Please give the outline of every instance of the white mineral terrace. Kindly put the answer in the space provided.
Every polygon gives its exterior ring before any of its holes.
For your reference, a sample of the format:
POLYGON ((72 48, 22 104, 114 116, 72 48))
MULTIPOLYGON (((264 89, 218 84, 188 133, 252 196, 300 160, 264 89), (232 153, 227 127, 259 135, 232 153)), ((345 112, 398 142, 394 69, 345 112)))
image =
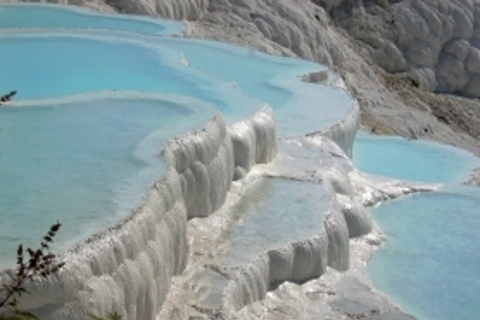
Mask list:
MULTIPOLYGON (((67 263, 55 276, 29 284, 26 289, 32 294, 22 296, 20 305, 44 320, 87 319, 90 313, 101 315, 116 310, 128 320, 165 319, 172 305, 181 301, 201 310, 209 310, 233 316, 246 305, 264 298, 268 291, 287 281, 299 283, 322 276, 329 267, 342 271, 349 268, 350 238, 368 234, 372 229, 372 223, 365 207, 390 198, 417 191, 432 190, 434 186, 418 185, 368 176, 357 171, 350 159, 354 138, 359 126, 360 111, 358 105, 343 88, 341 80, 319 65, 307 64, 291 68, 281 74, 274 70, 267 85, 288 92, 289 97, 282 105, 259 108, 258 100, 242 98, 256 106, 256 113, 240 121, 235 120, 246 111, 229 110, 239 104, 239 99, 230 105, 226 102, 227 91, 238 85, 241 91, 249 82, 249 73, 265 63, 290 65, 292 60, 269 56, 250 50, 194 40, 152 37, 119 32, 107 37, 104 32, 81 31, 14 31, 0 36, 18 41, 45 32, 38 40, 53 41, 63 37, 132 44, 132 37, 144 50, 165 56, 176 72, 190 81, 202 81, 197 92, 206 93, 201 89, 222 88, 217 98, 227 104, 202 127, 158 147, 167 166, 163 178, 151 185, 142 203, 120 222, 79 243, 60 257, 67 263), (234 68, 225 61, 224 67, 214 59, 230 55, 234 68), (200 60, 210 57, 211 66, 200 60), (248 72, 242 77, 236 75, 239 71, 248 72), (196 57, 196 50, 207 52, 196 57), (222 69, 229 73, 222 78, 222 69)), ((20 102, 16 106, 20 109, 36 102, 20 102)), ((140 98, 153 95, 136 91, 140 98)), ((232 92, 231 97, 239 97, 239 92, 232 92)), ((159 100, 166 99, 161 93, 159 100)))

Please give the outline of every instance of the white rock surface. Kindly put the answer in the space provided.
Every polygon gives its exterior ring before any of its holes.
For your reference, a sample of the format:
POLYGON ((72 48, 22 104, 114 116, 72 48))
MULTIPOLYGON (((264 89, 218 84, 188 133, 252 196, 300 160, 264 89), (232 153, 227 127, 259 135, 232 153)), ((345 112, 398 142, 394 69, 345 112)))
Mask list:
MULTIPOLYGON (((458 93, 474 97, 480 96, 480 81, 478 52, 480 40, 480 11, 478 1, 468 0, 409 1, 359 1, 217 0, 111 1, 59 0, 59 2, 92 7, 99 10, 156 15, 169 18, 190 20, 187 35, 218 39, 254 47, 270 53, 301 57, 322 62, 338 72, 359 101, 365 124, 380 132, 396 133, 414 138, 428 137, 475 150, 475 141, 469 136, 458 134, 431 115, 432 106, 422 100, 423 94, 403 96, 404 91, 391 91, 382 69, 414 78, 424 89, 458 93), (406 104, 419 105, 413 109, 406 104)), ((41 282, 30 288, 36 299, 25 296, 24 304, 45 319, 85 319, 87 311, 101 315, 116 309, 128 319, 152 319, 160 312, 158 319, 187 319, 191 316, 207 316, 210 310, 194 310, 185 304, 190 271, 216 260, 210 249, 223 225, 228 223, 224 217, 211 213, 235 195, 226 193, 228 188, 243 188, 234 178, 251 177, 259 167, 254 164, 272 161, 277 153, 273 119, 267 110, 258 118, 228 129, 218 117, 204 130, 171 144, 165 155, 172 167, 166 179, 153 187, 144 206, 122 224, 100 235, 67 256, 67 265, 55 281, 41 282), (206 217, 187 223, 188 217, 206 217), (188 254, 188 240, 192 250, 188 254)), ((319 304, 318 311, 302 298, 318 291, 324 281, 341 277, 326 266, 346 271, 351 262, 350 237, 358 237, 371 230, 373 226, 363 207, 406 193, 425 189, 365 176, 354 170, 343 152, 349 153, 359 117, 358 109, 328 135, 342 147, 343 151, 317 136, 298 142, 303 145, 316 145, 336 163, 327 170, 323 167, 302 174, 329 183, 337 200, 325 222, 326 234, 268 252, 254 260, 249 267, 234 273, 225 295, 223 314, 241 319, 258 318, 290 319, 274 313, 280 299, 284 299, 296 314, 324 311, 333 318, 343 316, 319 304), (327 277, 303 287, 285 283, 274 294, 267 291, 272 279, 299 282, 327 271, 327 277), (295 260, 298 251, 308 258, 295 260)), ((375 246, 383 241, 377 230, 373 235, 357 240, 375 246)), ((282 168, 281 163, 273 163, 271 170, 282 168)), ((328 289, 322 297, 328 300, 328 289)))
POLYGON ((411 74, 416 76, 417 81, 430 83, 433 79, 426 81, 421 79, 421 75, 415 71, 419 69, 427 68, 434 73, 436 84, 426 89, 478 97, 480 93, 472 94, 465 91, 472 77, 478 73, 479 62, 473 55, 468 61, 468 67, 465 62, 470 52, 478 49, 480 44, 475 35, 480 2, 468 0, 438 1, 406 0, 382 4, 368 1, 359 1, 352 5, 347 1, 336 1, 325 5, 335 22, 357 40, 359 45, 374 62, 389 72, 400 72, 407 71, 411 74))

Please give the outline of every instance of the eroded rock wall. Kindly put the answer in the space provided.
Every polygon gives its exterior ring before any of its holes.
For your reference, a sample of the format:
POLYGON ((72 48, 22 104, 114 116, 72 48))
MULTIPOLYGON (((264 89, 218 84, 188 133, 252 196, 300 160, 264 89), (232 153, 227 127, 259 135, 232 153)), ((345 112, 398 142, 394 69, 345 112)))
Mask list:
POLYGON ((437 1, 415 0, 392 1, 366 0, 355 1, 329 0, 314 1, 324 7, 337 25, 344 29, 356 40, 356 44, 371 58, 373 63, 377 64, 390 73, 405 72, 425 90, 460 94, 470 97, 480 97, 480 2, 475 0, 449 0, 437 1))
POLYGON ((89 314, 106 315, 114 309, 127 319, 153 319, 160 309, 169 289, 171 278, 181 273, 187 264, 188 252, 188 241, 186 237, 187 212, 183 199, 179 177, 173 170, 169 170, 165 178, 151 188, 143 205, 124 221, 108 230, 89 239, 60 258, 65 261, 65 266, 54 276, 48 279, 43 279, 27 284, 26 288, 31 294, 22 295, 21 307, 29 310, 42 319, 58 320, 71 319, 89 319, 89 314))
POLYGON ((182 190, 189 218, 207 216, 221 206, 224 202, 232 180, 237 180, 244 176, 256 164, 270 162, 277 155, 276 136, 276 122, 272 108, 266 107, 258 112, 254 117, 239 122, 228 128, 220 115, 216 116, 203 130, 194 132, 169 143, 164 153, 167 162, 173 167, 180 177, 182 190))
POLYGON ((165 157, 167 161, 175 170, 180 177, 182 191, 189 218, 207 216, 212 212, 220 207, 224 201, 233 177, 235 160, 233 150, 232 140, 227 131, 226 124, 220 116, 216 116, 203 130, 191 133, 182 138, 170 142, 167 147, 165 153, 165 157))
POLYGON ((256 258, 242 270, 234 275, 233 279, 230 280, 224 294, 224 310, 228 313, 232 314, 244 307, 257 301, 264 299, 268 291, 274 289, 280 284, 287 281, 298 283, 302 283, 313 278, 316 278, 325 273, 328 259, 327 257, 328 243, 326 233, 322 232, 317 236, 304 241, 296 242, 284 247, 268 251, 256 258))

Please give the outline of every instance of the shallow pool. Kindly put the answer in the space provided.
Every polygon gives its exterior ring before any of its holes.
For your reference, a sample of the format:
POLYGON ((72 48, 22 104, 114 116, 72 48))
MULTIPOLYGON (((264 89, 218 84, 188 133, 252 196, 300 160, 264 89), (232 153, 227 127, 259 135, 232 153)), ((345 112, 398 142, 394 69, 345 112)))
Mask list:
POLYGON ((126 216, 133 207, 140 205, 147 187, 164 175, 166 166, 159 156, 159 152, 174 133, 182 134, 205 124, 216 113, 213 107, 191 100, 183 101, 177 96, 141 98, 125 95, 114 97, 82 101, 79 96, 76 102, 53 102, 47 105, 30 103, 11 108, 0 108, 0 231, 0 261, 9 260, 20 242, 35 244, 54 222, 60 220, 63 226, 57 240, 64 248, 78 241, 85 235, 100 230, 126 216))
MULTIPOLYGON (((234 81, 231 83, 242 92, 253 98, 269 103, 276 111, 278 132, 285 136, 298 136, 313 132, 320 131, 337 123, 339 119, 343 119, 352 106, 354 100, 345 90, 330 86, 329 80, 323 85, 302 81, 301 76, 313 72, 326 71, 325 67, 315 63, 298 59, 273 56, 258 52, 251 49, 216 42, 194 39, 169 38, 165 40, 165 44, 185 54, 191 66, 207 72, 227 81, 234 81)), ((329 78, 336 76, 329 74, 329 78)))
POLYGON ((243 116, 253 113, 261 107, 261 102, 242 94, 223 81, 181 63, 182 54, 165 46, 159 40, 154 38, 158 43, 139 41, 140 34, 136 36, 121 34, 113 36, 111 32, 90 32, 78 33, 57 31, 29 32, 22 31, 0 35, 0 69, 4 72, 0 73, 0 92, 17 91, 16 100, 26 100, 62 97, 79 93, 109 91, 118 91, 133 90, 152 93, 171 93, 211 102, 223 111, 235 110, 243 116), (35 51, 34 55, 25 55, 24 52, 35 51))
MULTIPOLYGON (((291 244, 309 240, 325 234, 324 223, 325 216, 332 204, 332 195, 327 192, 322 184, 309 183, 282 178, 263 178, 251 185, 239 201, 229 211, 229 226, 221 233, 220 240, 224 249, 220 255, 218 264, 223 268, 233 270, 237 268, 246 268, 250 263, 270 250, 289 250, 291 244)), ((204 268, 194 274, 189 283, 192 293, 190 299, 197 305, 209 308, 219 308, 223 305, 224 294, 230 279, 212 269, 204 268)), ((259 281, 269 281, 268 278, 259 281)), ((263 285, 259 283, 255 285, 263 285)))
POLYGON ((478 301, 480 289, 480 251, 478 245, 480 241, 480 191, 474 189, 457 187, 458 188, 422 195, 413 196, 406 199, 385 204, 376 209, 373 216, 387 236, 387 243, 374 257, 371 263, 369 273, 378 286, 403 306, 405 310, 422 319, 428 320, 467 319, 471 320, 478 319, 480 308, 478 301))
POLYGON ((464 151, 433 143, 406 140, 399 138, 377 137, 361 135, 355 142, 354 154, 358 167, 365 171, 399 178, 431 182, 440 182, 445 185, 438 192, 419 194, 383 204, 372 211, 373 217, 387 236, 387 242, 374 256, 369 267, 369 273, 375 284, 401 305, 404 310, 422 320, 478 319, 480 308, 478 301, 480 290, 480 251, 478 247, 480 240, 480 191, 476 188, 463 186, 459 183, 467 179, 469 170, 479 165, 478 159, 464 151))
POLYGON ((88 10, 77 7, 45 4, 40 5, 30 4, 26 5, 18 4, 12 5, 0 5, 0 29, 37 28, 46 29, 56 29, 60 28, 73 29, 96 29, 133 32, 149 34, 172 34, 177 33, 183 30, 184 26, 176 22, 170 22, 163 20, 157 20, 149 18, 137 16, 125 16, 101 14, 88 10))
POLYGON ((223 235, 228 247, 227 252, 223 258, 223 264, 230 266, 244 266, 266 251, 285 247, 292 243, 309 239, 324 232, 324 216, 332 204, 331 197, 323 185, 286 179, 266 178, 255 183, 232 209, 231 214, 235 223, 234 227, 223 235))
POLYGON ((438 143, 416 140, 409 140, 398 137, 382 137, 370 135, 360 132, 356 136, 353 152, 353 159, 357 167, 365 172, 406 180, 436 183, 460 183, 466 180, 472 169, 479 165, 480 161, 469 153, 460 149, 438 143))
POLYGON ((0 250, 6 256, 21 239, 33 245, 57 218, 64 226, 58 237, 58 243, 68 242, 65 247, 122 218, 141 201, 146 189, 166 171, 159 155, 166 140, 183 134, 201 126, 219 110, 229 124, 245 119, 267 104, 278 110, 277 118, 281 135, 299 135, 327 128, 344 117, 354 102, 346 91, 302 81, 300 75, 325 70, 324 66, 300 60, 269 56, 252 50, 209 41, 175 38, 168 35, 184 28, 183 24, 145 18, 102 15, 85 10, 47 5, 1 5, 0 11, 0 93, 19 91, 12 102, 0 109, 0 216, 5 221, 0 228, 0 250))

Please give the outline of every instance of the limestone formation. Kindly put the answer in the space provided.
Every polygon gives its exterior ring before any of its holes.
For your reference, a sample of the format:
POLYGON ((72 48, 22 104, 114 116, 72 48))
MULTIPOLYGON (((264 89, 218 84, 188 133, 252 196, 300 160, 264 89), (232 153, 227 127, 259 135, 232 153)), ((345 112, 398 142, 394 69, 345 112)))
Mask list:
MULTIPOLYGON (((331 164, 330 171, 320 168, 304 173, 332 188, 332 208, 324 222, 326 233, 264 253, 244 268, 230 273, 220 312, 241 313, 241 308, 266 297, 269 289, 283 281, 301 282, 324 273, 327 266, 345 271, 349 266, 350 238, 363 235, 374 228, 363 207, 406 193, 425 189, 387 182, 364 176, 354 170, 348 159, 361 112, 363 124, 379 133, 401 134, 413 138, 427 137, 461 146, 480 153, 476 140, 480 117, 475 100, 431 95, 422 90, 440 91, 476 97, 480 95, 479 51, 480 35, 480 10, 478 0, 441 0, 430 2, 418 0, 389 1, 347 0, 292 1, 286 0, 165 0, 119 1, 57 0, 62 3, 86 6, 101 10, 153 15, 187 21, 189 27, 184 36, 208 37, 254 47, 269 53, 300 57, 321 62, 338 72, 359 102, 361 108, 354 108, 344 121, 331 128, 325 134, 343 149, 336 147, 323 136, 313 135, 295 143, 318 146, 323 161, 331 164)), ((208 217, 226 201, 228 188, 242 186, 234 180, 246 177, 258 164, 272 161, 277 153, 275 122, 271 110, 266 109, 247 121, 228 128, 219 116, 202 130, 170 143, 164 154, 170 168, 165 178, 150 189, 143 206, 122 223, 81 245, 67 255, 67 264, 55 281, 42 281, 27 289, 33 293, 22 302, 38 315, 50 319, 85 319, 87 311, 101 315, 116 309, 129 319, 154 319, 159 312, 165 312, 172 319, 189 318, 189 312, 174 306, 175 295, 182 296, 185 285, 180 281, 189 275, 187 267, 206 262, 189 254, 188 229, 199 225, 195 239, 208 242, 198 223, 187 220, 196 217, 208 217)), ((264 170, 277 170, 283 166, 274 164, 264 170)), ((375 237, 371 243, 382 242, 375 237)), ((318 164, 318 158, 310 161, 318 164)))

